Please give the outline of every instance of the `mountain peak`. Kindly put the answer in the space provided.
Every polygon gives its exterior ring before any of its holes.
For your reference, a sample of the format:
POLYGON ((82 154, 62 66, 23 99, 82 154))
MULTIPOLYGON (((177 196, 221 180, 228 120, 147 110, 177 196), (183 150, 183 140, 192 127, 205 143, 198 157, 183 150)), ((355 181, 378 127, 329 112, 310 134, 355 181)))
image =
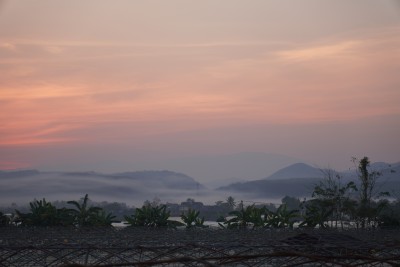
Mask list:
POLYGON ((319 178, 323 177, 323 173, 320 169, 316 168, 304 163, 297 163, 290 165, 278 171, 266 178, 266 179, 271 180, 278 180, 296 178, 319 178))

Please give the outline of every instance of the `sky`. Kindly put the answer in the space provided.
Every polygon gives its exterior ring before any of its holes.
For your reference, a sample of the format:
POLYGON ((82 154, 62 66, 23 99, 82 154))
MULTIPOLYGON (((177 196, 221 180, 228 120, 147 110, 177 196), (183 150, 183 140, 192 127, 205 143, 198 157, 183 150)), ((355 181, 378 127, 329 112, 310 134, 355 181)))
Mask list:
POLYGON ((372 161, 400 162, 400 0, 384 0, 323 1, 317 0, 292 1, 280 0, 213 0, 191 1, 184 0, 108 1, 0 0, 0 169, 36 168, 42 170, 88 170, 110 172, 159 168, 159 163, 186 158, 252 152, 286 155, 312 164, 340 169, 349 168, 351 157, 369 156, 372 161))

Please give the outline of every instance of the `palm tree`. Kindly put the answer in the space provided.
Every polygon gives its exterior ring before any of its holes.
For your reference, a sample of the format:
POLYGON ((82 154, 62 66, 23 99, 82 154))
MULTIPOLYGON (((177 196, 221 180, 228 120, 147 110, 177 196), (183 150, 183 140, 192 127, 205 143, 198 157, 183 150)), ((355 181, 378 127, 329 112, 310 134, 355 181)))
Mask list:
POLYGON ((102 211, 102 208, 98 207, 88 207, 88 200, 89 202, 88 194, 86 194, 81 203, 76 201, 68 201, 67 203, 72 205, 76 207, 72 211, 75 216, 75 222, 77 226, 82 227, 87 226, 91 226, 95 225, 96 219, 97 214, 101 211, 102 211))

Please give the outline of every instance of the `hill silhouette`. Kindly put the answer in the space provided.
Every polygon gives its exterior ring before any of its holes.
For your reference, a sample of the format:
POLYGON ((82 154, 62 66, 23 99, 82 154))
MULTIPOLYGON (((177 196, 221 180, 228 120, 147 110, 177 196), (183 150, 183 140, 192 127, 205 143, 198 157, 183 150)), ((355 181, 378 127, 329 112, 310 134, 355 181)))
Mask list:
POLYGON ((316 168, 313 167, 304 163, 296 163, 281 169, 264 179, 273 180, 278 180, 296 178, 322 178, 324 174, 323 173, 320 169, 316 168))

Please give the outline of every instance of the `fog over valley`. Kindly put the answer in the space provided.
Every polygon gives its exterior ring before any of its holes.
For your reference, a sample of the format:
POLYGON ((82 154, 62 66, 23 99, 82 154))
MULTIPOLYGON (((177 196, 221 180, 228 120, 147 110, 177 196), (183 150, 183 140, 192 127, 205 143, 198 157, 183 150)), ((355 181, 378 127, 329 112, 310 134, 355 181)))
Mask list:
MULTIPOLYGON (((147 200, 158 199, 163 203, 179 203, 189 198, 211 205, 218 201, 224 201, 229 196, 247 203, 279 203, 284 196, 296 197, 301 199, 310 198, 314 188, 322 179, 326 179, 328 170, 318 168, 302 163, 295 163, 283 168, 268 176, 264 176, 257 179, 247 179, 243 176, 240 182, 230 182, 222 179, 225 184, 218 187, 210 187, 203 184, 198 180, 185 174, 166 170, 156 171, 137 171, 108 174, 95 172, 55 172, 31 170, 0 171, 0 200, 3 205, 19 204, 28 203, 34 199, 65 200, 79 199, 84 195, 88 193, 93 201, 123 202, 129 205, 140 206, 147 200)), ((396 188, 400 188, 400 163, 390 164, 380 162, 371 164, 371 170, 381 171, 382 175, 377 184, 381 190, 392 191, 396 188)), ((353 169, 343 172, 336 172, 342 176, 343 182, 353 181, 357 182, 357 173, 353 169)))

